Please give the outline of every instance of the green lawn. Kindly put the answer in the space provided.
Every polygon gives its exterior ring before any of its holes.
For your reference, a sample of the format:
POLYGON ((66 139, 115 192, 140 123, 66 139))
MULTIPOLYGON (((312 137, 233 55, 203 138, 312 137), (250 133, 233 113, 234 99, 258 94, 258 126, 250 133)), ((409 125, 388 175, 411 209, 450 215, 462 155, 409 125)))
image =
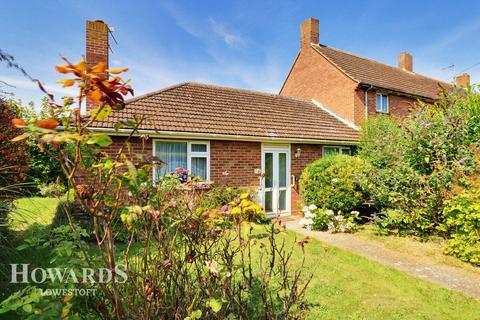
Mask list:
MULTIPOLYGON (((426 282, 359 256, 342 250, 327 246, 316 240, 311 240, 306 247, 307 263, 307 271, 314 275, 307 294, 308 301, 312 306, 309 319, 466 319, 480 319, 480 301, 468 298, 463 295, 426 282)), ((17 201, 17 212, 11 215, 15 228, 22 229, 33 223, 47 225, 51 222, 59 200, 50 198, 25 198, 17 201)), ((296 253, 293 263, 298 264, 301 258, 300 248, 295 246, 296 253)), ((277 237, 286 237, 291 243, 296 235, 291 232, 286 235, 281 234, 277 237)))
MULTIPOLYGON (((308 301, 313 304, 309 319, 480 319, 480 301, 466 297, 462 294, 448 290, 408 275, 394 269, 342 250, 327 246, 316 240, 311 240, 306 247, 307 267, 314 275, 307 294, 308 301)), ((294 234, 290 233, 287 237, 292 241, 294 234)), ((300 255, 296 254, 298 260, 300 255)))
POLYGON ((12 230, 19 231, 24 230, 31 225, 36 223, 40 225, 49 225, 54 217, 59 200, 60 199, 54 198, 31 197, 27 198, 22 198, 15 201, 15 209, 9 214, 10 222, 10 227, 12 230))

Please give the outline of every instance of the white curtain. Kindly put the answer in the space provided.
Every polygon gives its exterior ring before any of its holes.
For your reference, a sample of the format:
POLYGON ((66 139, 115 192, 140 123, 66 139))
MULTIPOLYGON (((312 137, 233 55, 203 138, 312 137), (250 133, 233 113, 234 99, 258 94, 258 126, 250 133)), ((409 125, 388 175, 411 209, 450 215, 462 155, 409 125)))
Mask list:
POLYGON ((162 161, 167 164, 162 166, 157 170, 159 177, 163 176, 166 172, 169 173, 174 172, 176 168, 182 168, 187 169, 187 142, 156 142, 156 146, 155 150, 156 152, 156 156, 162 161))

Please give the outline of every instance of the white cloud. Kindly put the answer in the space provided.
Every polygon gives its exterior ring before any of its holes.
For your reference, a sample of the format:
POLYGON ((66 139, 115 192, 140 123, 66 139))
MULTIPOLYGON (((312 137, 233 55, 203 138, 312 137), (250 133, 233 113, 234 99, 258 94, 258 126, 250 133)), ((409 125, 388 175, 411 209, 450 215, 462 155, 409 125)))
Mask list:
POLYGON ((212 18, 209 19, 213 31, 215 34, 222 38, 225 43, 231 47, 237 44, 241 44, 243 43, 243 39, 239 36, 232 33, 226 30, 225 26, 220 23, 219 23, 212 18))

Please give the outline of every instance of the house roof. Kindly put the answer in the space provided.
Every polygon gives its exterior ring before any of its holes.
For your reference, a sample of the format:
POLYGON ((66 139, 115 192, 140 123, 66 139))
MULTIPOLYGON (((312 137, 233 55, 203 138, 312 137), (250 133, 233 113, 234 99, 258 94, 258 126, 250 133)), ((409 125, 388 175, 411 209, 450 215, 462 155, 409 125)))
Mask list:
POLYGON ((313 102, 291 97, 286 97, 273 94, 196 83, 186 82, 128 100, 125 109, 115 112, 107 119, 92 123, 91 127, 98 128, 113 128, 114 124, 122 120, 132 119, 135 114, 144 119, 138 129, 184 133, 211 134, 274 138, 305 139, 328 141, 358 141, 358 130, 349 125, 313 102))
POLYGON ((394 91, 435 100, 438 99, 441 88, 448 89, 452 86, 445 82, 427 77, 416 73, 400 69, 400 68, 381 63, 377 61, 358 56, 354 54, 322 45, 312 44, 313 48, 347 75, 361 84, 365 84, 387 89, 394 91))

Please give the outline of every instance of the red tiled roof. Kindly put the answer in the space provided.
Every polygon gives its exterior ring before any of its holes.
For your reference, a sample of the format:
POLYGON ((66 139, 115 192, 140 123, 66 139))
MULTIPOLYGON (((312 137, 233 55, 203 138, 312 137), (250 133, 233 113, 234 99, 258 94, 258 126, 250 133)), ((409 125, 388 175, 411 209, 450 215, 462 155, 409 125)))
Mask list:
POLYGON ((312 44, 312 47, 319 53, 335 65, 346 74, 359 83, 371 85, 378 87, 434 100, 438 99, 441 88, 448 89, 452 86, 442 81, 434 79, 412 72, 408 71, 376 61, 323 45, 318 45, 312 44))
POLYGON ((93 123, 91 127, 104 128, 112 128, 117 121, 132 119, 135 114, 144 119, 138 130, 150 130, 189 133, 216 134, 257 137, 322 140, 352 142, 358 140, 358 131, 341 121, 312 102, 300 99, 240 89, 228 88, 211 85, 187 82, 131 99, 124 110, 115 112, 107 119, 93 123))

